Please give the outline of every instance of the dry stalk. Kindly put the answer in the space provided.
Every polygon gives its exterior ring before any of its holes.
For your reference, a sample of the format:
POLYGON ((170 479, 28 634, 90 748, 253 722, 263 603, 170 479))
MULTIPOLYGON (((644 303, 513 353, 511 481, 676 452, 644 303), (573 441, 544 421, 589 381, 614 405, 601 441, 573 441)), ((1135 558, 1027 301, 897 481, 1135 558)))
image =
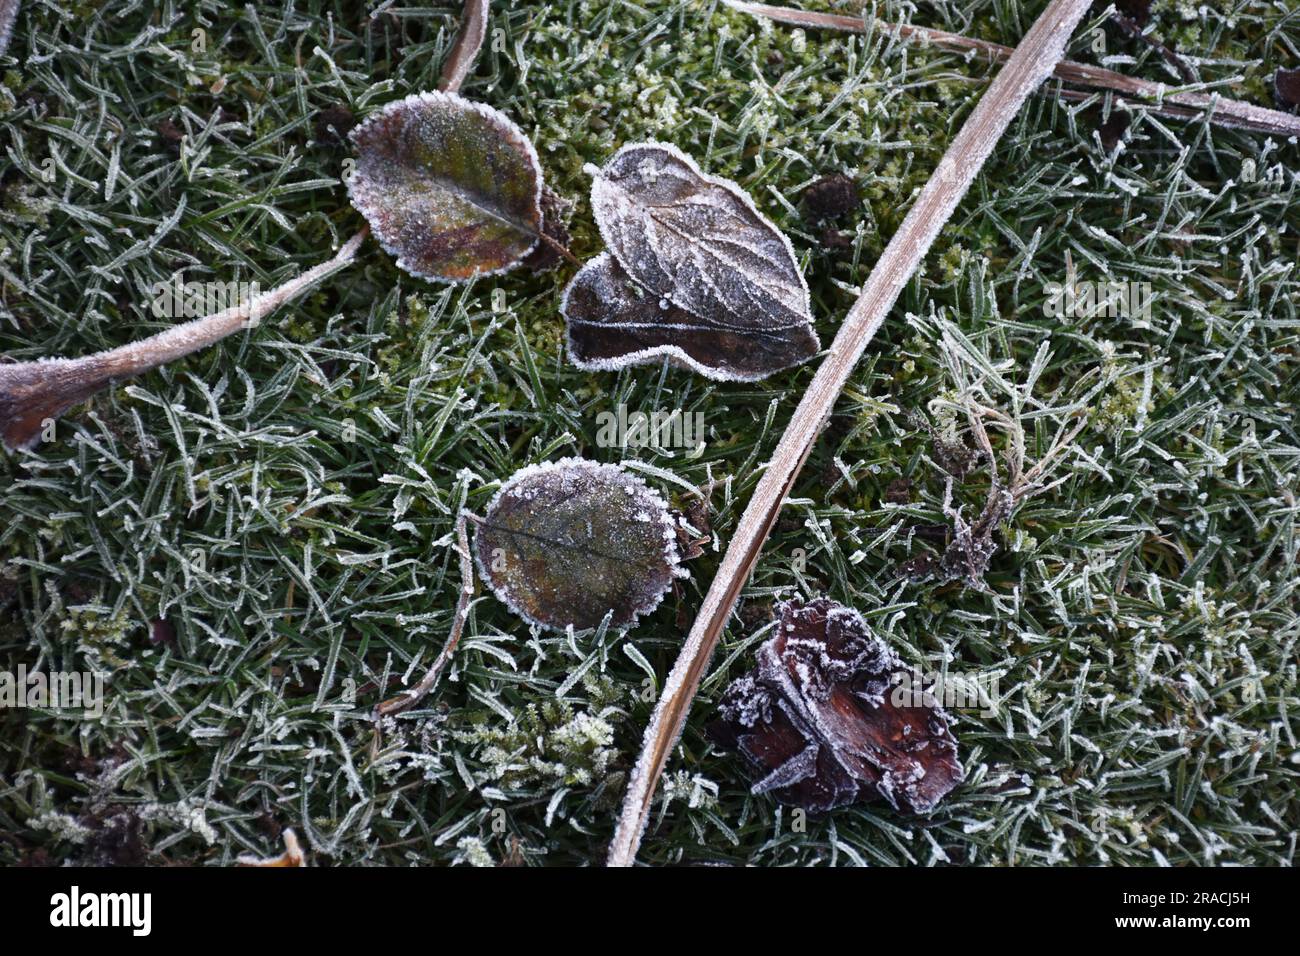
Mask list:
POLYGON ((363 227, 330 259, 271 290, 236 306, 178 325, 134 343, 78 359, 54 358, 0 365, 0 438, 8 449, 33 447, 60 414, 115 382, 141 374, 205 348, 238 331, 257 325, 269 313, 351 262, 370 229, 363 227))
POLYGON ((623 809, 608 857, 610 866, 631 866, 645 828, 657 782, 684 725, 691 704, 729 616, 754 565, 785 498, 860 356, 886 317, 900 293, 1028 96, 1048 77, 1064 55, 1067 42, 1090 5, 1090 0, 1052 0, 1007 60, 941 160, 876 265, 792 417, 741 518, 693 626, 668 679, 644 737, 641 753, 629 781, 623 809))

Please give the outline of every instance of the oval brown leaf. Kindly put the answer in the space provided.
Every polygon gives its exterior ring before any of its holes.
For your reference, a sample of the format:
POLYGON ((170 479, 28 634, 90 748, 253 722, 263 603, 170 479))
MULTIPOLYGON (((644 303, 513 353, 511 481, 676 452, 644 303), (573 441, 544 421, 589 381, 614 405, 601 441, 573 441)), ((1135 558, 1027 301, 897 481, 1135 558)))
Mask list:
POLYGON ((580 367, 606 371, 667 356, 711 378, 752 381, 804 362, 821 348, 812 324, 808 290, 787 237, 756 209, 749 197, 732 181, 704 174, 692 159, 671 145, 649 143, 624 146, 594 178, 591 197, 596 220, 610 252, 585 265, 566 291, 562 309, 568 324, 570 357, 580 367))
POLYGON ((540 239, 542 175, 535 149, 521 130, 500 111, 452 93, 425 91, 388 105, 351 131, 350 137, 357 148, 357 164, 347 183, 353 205, 365 216, 379 242, 407 272, 435 281, 456 282, 509 270, 532 251, 540 239))
POLYGON ((686 574, 680 568, 675 523, 664 500, 641 479, 618 466, 571 458, 521 469, 505 483, 489 505, 484 519, 476 524, 475 556, 481 573, 505 605, 531 623, 558 629, 595 627, 612 611, 611 625, 622 628, 657 607, 675 577, 686 574))
POLYGON ((720 745, 741 752, 758 774, 753 793, 771 792, 779 801, 819 813, 859 801, 883 799, 894 808, 927 813, 964 778, 946 713, 919 694, 904 706, 895 703, 895 676, 905 669, 896 655, 872 633, 865 620, 855 611, 824 597, 805 603, 797 599, 781 605, 775 635, 759 648, 756 669, 729 685, 708 735, 720 745))

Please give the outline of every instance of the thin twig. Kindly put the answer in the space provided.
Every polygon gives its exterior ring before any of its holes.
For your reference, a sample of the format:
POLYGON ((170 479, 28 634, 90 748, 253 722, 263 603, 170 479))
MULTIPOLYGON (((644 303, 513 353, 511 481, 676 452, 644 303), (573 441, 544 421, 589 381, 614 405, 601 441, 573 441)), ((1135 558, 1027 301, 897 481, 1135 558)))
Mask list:
POLYGON ((399 694, 380 703, 376 708, 376 717, 390 716, 411 708, 433 690, 458 645, 467 619, 474 588, 473 568, 467 536, 467 513, 462 511, 456 523, 457 549, 460 560, 461 589, 449 637, 442 650, 424 677, 415 685, 399 694))
MULTIPOLYGON (((1092 89, 1108 90, 1132 97, 1157 115, 1181 119, 1189 119, 1208 114, 1209 121, 1228 128, 1286 136, 1300 136, 1300 116, 1290 114, 1211 94, 1175 91, 1165 84, 1132 78, 1113 71, 1064 59, 1053 68, 1053 75, 1062 80, 1092 89)), ((831 29, 843 32, 868 33, 868 23, 864 18, 811 12, 794 8, 731 0, 723 0, 727 5, 744 13, 799 27, 831 29)), ((1012 53, 1012 47, 931 28, 875 20, 872 28, 892 32, 905 39, 927 40, 942 49, 964 53, 973 51, 993 62, 1005 62, 1012 53)))
POLYGON ((438 89, 447 92, 457 92, 472 68, 485 38, 488 20, 489 0, 466 0, 462 15, 460 29, 443 67, 438 89))
POLYGON ((44 430, 62 413, 116 381, 136 376, 188 355, 245 328, 257 325, 267 314, 351 262, 370 229, 363 227, 331 258, 272 290, 225 310, 178 325, 150 337, 112 350, 76 359, 54 358, 0 365, 0 438, 8 449, 31 447, 38 443, 44 430))
POLYGON ((623 809, 608 857, 609 866, 631 866, 644 831, 656 785, 672 749, 679 738, 692 701, 729 616, 758 557, 783 502, 859 358, 889 312, 900 293, 1030 93, 1044 81, 1064 55, 1066 44, 1089 6, 1091 0, 1052 0, 1000 71, 952 143, 879 260, 792 417, 743 514, 690 633, 671 672, 644 737, 641 754, 629 781, 623 809))

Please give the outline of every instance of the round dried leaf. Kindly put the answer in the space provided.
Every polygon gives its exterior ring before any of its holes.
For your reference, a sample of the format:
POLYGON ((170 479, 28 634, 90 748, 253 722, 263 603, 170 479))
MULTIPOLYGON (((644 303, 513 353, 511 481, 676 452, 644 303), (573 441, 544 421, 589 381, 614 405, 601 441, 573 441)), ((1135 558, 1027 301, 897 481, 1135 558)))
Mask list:
POLYGON ((541 228, 542 175, 537 155, 524 133, 500 111, 452 93, 425 91, 384 107, 349 134, 357 150, 357 165, 347 184, 353 205, 365 216, 381 245, 410 273, 436 281, 458 282, 511 269, 537 246, 541 228))
POLYGON ((664 500, 641 479, 618 466, 571 458, 519 470, 497 493, 475 533, 475 556, 481 573, 504 603, 529 622, 558 629, 595 627, 612 611, 611 625, 623 628, 658 606, 674 577, 686 574, 680 569, 676 527, 664 500))

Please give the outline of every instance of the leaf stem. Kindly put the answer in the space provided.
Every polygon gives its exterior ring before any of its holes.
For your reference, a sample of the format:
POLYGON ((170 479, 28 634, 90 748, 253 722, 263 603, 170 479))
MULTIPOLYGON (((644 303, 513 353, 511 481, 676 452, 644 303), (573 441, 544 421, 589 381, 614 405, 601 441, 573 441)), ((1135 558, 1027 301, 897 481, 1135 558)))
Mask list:
POLYGON ((397 695, 382 702, 376 708, 375 717, 391 716, 413 707, 434 689, 444 669, 458 645, 467 619, 474 588, 473 566, 467 536, 467 521, 471 516, 463 510, 457 520, 456 529, 457 541, 456 546, 460 561, 461 588, 451 629, 447 642, 427 673, 417 684, 397 695))
MULTIPOLYGON (((1210 94, 1172 91, 1166 84, 1136 79, 1117 72, 1064 59, 1051 71, 1058 79, 1091 89, 1110 90, 1150 104, 1147 109, 1159 116, 1190 120, 1207 113, 1210 122, 1229 128, 1287 136, 1300 136, 1300 116, 1210 94)), ((795 8, 732 0, 722 1, 738 11, 786 24, 809 28, 822 28, 854 33, 868 33, 868 21, 863 18, 812 12, 795 8)), ((1005 63, 1013 52, 1010 47, 945 31, 913 25, 874 20, 872 26, 896 33, 901 38, 928 41, 942 49, 963 53, 974 51, 994 62, 1005 63)), ((1061 99, 1082 100, 1077 91, 1063 90, 1061 99)))
POLYGON ((684 725, 691 704, 729 616, 758 557, 785 498, 860 356, 887 316, 899 294, 1029 95, 1044 81, 1064 55, 1067 43, 1092 0, 1052 0, 1008 59, 954 140, 879 260, 794 413, 737 526, 688 637, 669 676, 644 737, 641 754, 630 777, 623 808, 607 861, 610 866, 632 866, 645 827, 657 782, 684 725))
POLYGON ((9 450, 32 447, 40 441, 43 432, 60 414, 116 381, 135 376, 188 355, 245 328, 254 326, 273 310, 351 262, 370 229, 364 226, 330 259, 271 290, 230 308, 178 325, 139 341, 90 356, 74 359, 54 358, 0 365, 0 439, 9 450))

